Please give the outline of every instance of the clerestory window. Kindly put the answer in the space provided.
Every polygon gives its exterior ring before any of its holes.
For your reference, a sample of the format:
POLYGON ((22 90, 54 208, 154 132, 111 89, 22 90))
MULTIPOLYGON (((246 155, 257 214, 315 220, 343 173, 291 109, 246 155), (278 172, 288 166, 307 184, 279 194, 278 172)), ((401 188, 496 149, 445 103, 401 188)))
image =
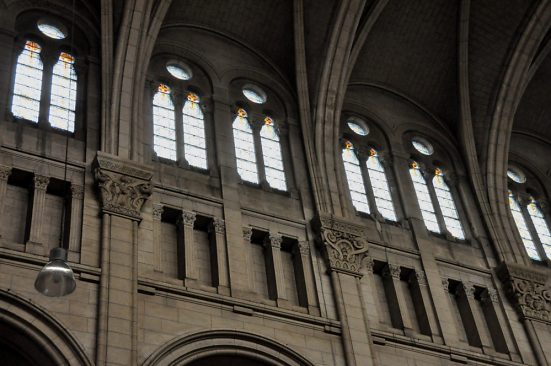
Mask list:
POLYGON ((551 260, 551 234, 549 224, 549 218, 543 207, 547 207, 544 202, 535 198, 534 193, 542 189, 533 182, 537 179, 528 179, 525 173, 516 167, 509 167, 507 174, 509 181, 508 201, 510 210, 526 252, 531 259, 539 261, 546 259, 551 260))

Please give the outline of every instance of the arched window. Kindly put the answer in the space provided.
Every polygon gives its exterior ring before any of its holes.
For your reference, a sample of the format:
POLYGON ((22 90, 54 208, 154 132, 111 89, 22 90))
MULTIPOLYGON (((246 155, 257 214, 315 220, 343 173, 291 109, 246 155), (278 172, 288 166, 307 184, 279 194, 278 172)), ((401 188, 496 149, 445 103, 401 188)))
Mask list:
POLYGON ((28 120, 37 123, 39 118, 42 83, 43 71, 43 64, 40 57, 41 47, 38 43, 31 41, 26 41, 24 48, 17 60, 17 62, 11 110, 14 116, 28 120))
POLYGON ((538 205, 538 202, 532 196, 528 206, 528 212, 532 221, 534 227, 536 231, 537 235, 547 257, 551 259, 551 234, 543 213, 538 205))
POLYGON ((363 180, 359 161, 351 142, 345 140, 345 145, 342 151, 342 157, 347 180, 352 202, 357 211, 366 213, 370 213, 370 209, 363 180))
POLYGON ((240 108, 233 122, 233 131, 237 169, 240 176, 244 181, 255 183, 259 183, 258 175, 255 151, 253 132, 249 123, 247 113, 244 109, 240 108))
POLYGON ((154 150, 159 157, 175 161, 177 160, 176 145, 175 114, 174 105, 171 96, 171 90, 166 84, 160 84, 153 98, 153 113, 154 135, 154 150))
POLYGON ((521 207, 513 193, 509 189, 509 206, 514 220, 523 243, 530 258, 537 260, 541 260, 541 258, 536 247, 524 216, 522 212, 521 207))
POLYGON ((441 169, 437 168, 433 179, 433 185, 439 205, 441 210, 445 225, 450 234, 456 238, 461 239, 465 239, 465 237, 455 204, 448 186, 444 179, 444 175, 441 169))
POLYGON ((207 157, 205 133, 204 117, 199 104, 199 97, 194 93, 189 92, 182 111, 183 123, 184 149, 185 158, 190 165, 207 170, 207 157))
POLYGON ((439 233, 441 232, 435 212, 434 206, 423 174, 419 166, 416 162, 411 162, 410 173, 423 219, 428 230, 435 233, 439 233))
POLYGON ((77 94, 77 77, 74 66, 74 57, 67 52, 61 52, 58 60, 53 69, 50 100, 49 121, 51 126, 71 132, 74 132, 75 124, 76 92, 77 94))
POLYGON ((390 191, 388 182, 383 165, 381 164, 378 153, 375 149, 370 149, 370 155, 366 163, 367 168, 376 206, 378 210, 384 218, 395 222, 397 219, 390 191))
POLYGON ((275 129, 274 122, 272 118, 267 115, 264 119, 264 124, 260 131, 261 142, 266 180, 270 186, 279 190, 283 191, 287 190, 286 183, 279 137, 275 129))

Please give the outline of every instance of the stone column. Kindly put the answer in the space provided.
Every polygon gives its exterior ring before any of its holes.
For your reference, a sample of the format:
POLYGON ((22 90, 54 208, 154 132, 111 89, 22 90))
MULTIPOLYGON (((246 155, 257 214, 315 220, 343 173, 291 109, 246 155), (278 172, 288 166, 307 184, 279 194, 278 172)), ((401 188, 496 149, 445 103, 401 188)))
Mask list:
POLYGON ((225 226, 225 220, 215 217, 212 222, 209 231, 211 243, 211 256, 213 265, 214 279, 214 284, 217 288, 219 294, 230 295, 229 279, 228 272, 228 262, 226 249, 225 226))
POLYGON ((253 262, 251 245, 252 231, 251 227, 243 227, 242 230, 243 243, 244 253, 244 262, 247 269, 246 272, 248 274, 245 286, 241 286, 245 288, 249 291, 254 292, 255 290, 253 270, 253 262))
MULTIPOLYGON (((12 167, 0 166, 0 212, 4 214, 5 200, 6 200, 7 184, 8 179, 12 171, 12 167)), ((0 238, 2 238, 2 229, 4 228, 0 228, 0 238)))
POLYGON ((69 261, 80 262, 81 237, 83 202, 84 193, 83 186, 79 185, 71 184, 70 188, 71 190, 71 197, 69 219, 69 227, 66 226, 66 234, 68 229, 68 257, 69 261))
POLYGON ((141 165, 98 151, 94 165, 95 180, 99 191, 102 219, 102 241, 101 272, 98 298, 98 316, 96 342, 96 365, 137 365, 138 301, 138 225, 141 220, 141 210, 144 203, 152 193, 151 172, 141 165))
POLYGON ((154 269, 155 272, 163 272, 162 261, 162 222, 161 222, 163 210, 164 210, 163 205, 155 203, 153 206, 152 216, 153 222, 153 247, 154 269))
POLYGON ((475 297, 474 295, 475 291, 473 285, 470 283, 460 283, 457 287, 456 292, 456 296, 461 317, 466 333, 469 344, 473 346, 482 347, 487 351, 488 345, 483 343, 480 334, 480 330, 483 325, 479 317, 477 312, 475 312, 475 297))
POLYGON ((31 223, 28 240, 26 246, 25 251, 31 253, 41 255, 45 255, 44 248, 41 237, 44 212, 46 192, 50 177, 35 175, 33 179, 33 198, 31 218, 31 223))
POLYGON ((196 268, 193 258, 194 243, 194 235, 193 228, 196 217, 195 212, 186 211, 182 211, 182 214, 178 221, 179 231, 178 256, 178 270, 180 278, 184 279, 184 284, 187 286, 192 283, 197 279, 196 268))
POLYGON ((362 275, 360 269, 362 261, 368 251, 367 234, 363 226, 348 222, 343 219, 328 215, 316 218, 313 225, 318 234, 318 243, 326 261, 334 293, 338 318, 341 323, 342 334, 341 336, 345 359, 348 366, 363 365, 373 365, 374 361, 370 331, 364 310, 361 288, 359 281, 362 275))
POLYGON ((414 298, 414 304, 417 310, 417 313, 421 315, 419 322, 421 332, 432 337, 433 341, 441 342, 443 340, 438 333, 438 326, 432 312, 432 302, 428 287, 426 276, 423 271, 416 270, 414 274, 411 275, 409 281, 413 291, 416 295, 414 298))
MULTIPOLYGON (((509 353, 515 349, 514 344, 512 343, 510 338, 505 336, 505 332, 507 324, 499 307, 499 302, 497 292, 495 289, 485 289, 481 294, 481 301, 484 314, 488 326, 495 350, 502 353, 509 353)), ((516 353, 511 353, 513 360, 520 361, 520 359, 516 353)))
POLYGON ((394 328, 403 329, 405 334, 409 336, 413 335, 414 333, 406 302, 401 286, 400 280, 401 270, 399 266, 389 263, 388 263, 383 270, 383 276, 385 292, 387 297, 391 318, 394 328))
POLYGON ((313 315, 319 316, 320 312, 317 306, 312 267, 309 242, 307 241, 299 241, 297 246, 293 248, 293 260, 295 271, 295 275, 299 280, 297 284, 297 289, 299 296, 299 302, 301 306, 307 307, 309 313, 313 315))
POLYGON ((264 249, 266 260, 266 267, 268 275, 268 285, 271 299, 275 299, 278 304, 288 302, 286 291, 285 281, 283 267, 281 257, 281 246, 282 238, 280 234, 270 233, 264 240, 264 249))

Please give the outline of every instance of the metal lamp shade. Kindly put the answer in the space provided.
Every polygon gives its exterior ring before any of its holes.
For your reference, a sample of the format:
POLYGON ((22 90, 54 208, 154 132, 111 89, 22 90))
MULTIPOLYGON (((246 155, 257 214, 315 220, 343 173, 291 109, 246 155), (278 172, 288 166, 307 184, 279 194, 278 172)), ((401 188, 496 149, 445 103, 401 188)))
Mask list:
POLYGON ((73 292, 76 287, 76 283, 72 269, 66 264, 67 253, 65 249, 61 248, 55 248, 50 251, 50 261, 42 268, 37 277, 35 283, 35 289, 44 295, 51 297, 59 297, 67 295, 73 292))

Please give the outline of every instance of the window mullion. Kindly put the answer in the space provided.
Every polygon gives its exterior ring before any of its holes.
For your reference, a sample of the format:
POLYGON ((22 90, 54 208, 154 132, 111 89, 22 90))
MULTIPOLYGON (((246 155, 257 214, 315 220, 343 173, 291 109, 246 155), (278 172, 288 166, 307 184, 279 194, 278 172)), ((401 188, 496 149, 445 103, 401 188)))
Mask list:
POLYGON ((451 239, 452 237, 448 230, 446 226, 441 208, 435 190, 432 179, 434 176, 434 174, 430 174, 425 170, 423 170, 422 173, 424 176, 429 193, 431 199, 433 204, 437 221, 442 233, 446 235, 447 239, 451 239))
POLYGON ((177 162, 179 166, 188 167, 188 163, 185 159, 184 140, 183 131, 183 118, 182 113, 183 105, 182 94, 178 92, 174 92, 172 96, 175 110, 175 120, 176 142, 177 158, 177 162))
POLYGON ((535 245, 537 251, 541 259, 548 258, 543 248, 543 244, 541 242, 540 238, 530 215, 528 211, 528 205, 530 202, 530 198, 524 195, 520 194, 518 197, 518 202, 520 206, 521 212, 523 216, 533 241, 535 245))
POLYGON ((44 54, 41 55, 43 64, 43 72, 41 93, 40 102, 39 120, 38 122, 39 126, 48 127, 50 126, 49 119, 49 113, 51 101, 51 90, 53 74, 53 69, 57 60, 57 58, 49 50, 43 50, 44 54))
POLYGON ((259 182, 262 187, 268 188, 269 186, 266 177, 263 155, 261 139, 260 132, 261 127, 262 129, 262 124, 258 123, 256 119, 253 120, 254 116, 251 115, 249 122, 251 124, 251 128, 253 133, 253 137, 255 148, 255 154, 258 174, 259 182))
POLYGON ((375 198, 368 171, 367 170, 367 161, 368 155, 363 151, 358 151, 358 159, 360 164, 360 168, 368 202, 371 212, 372 217, 380 221, 384 221, 383 217, 379 212, 375 202, 375 198))

